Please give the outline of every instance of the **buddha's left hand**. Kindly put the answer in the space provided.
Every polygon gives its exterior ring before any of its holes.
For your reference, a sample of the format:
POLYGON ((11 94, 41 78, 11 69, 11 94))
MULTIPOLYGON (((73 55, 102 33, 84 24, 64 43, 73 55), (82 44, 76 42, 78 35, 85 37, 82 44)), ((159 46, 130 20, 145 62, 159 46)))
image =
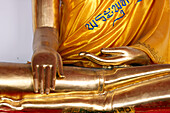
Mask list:
POLYGON ((150 59, 145 52, 142 51, 137 49, 125 46, 121 47, 109 48, 103 48, 101 51, 102 54, 103 52, 103 56, 97 56, 91 53, 85 52, 81 52, 80 55, 81 56, 86 58, 92 61, 93 62, 103 66, 112 66, 125 65, 136 64, 145 65, 150 63, 150 59))

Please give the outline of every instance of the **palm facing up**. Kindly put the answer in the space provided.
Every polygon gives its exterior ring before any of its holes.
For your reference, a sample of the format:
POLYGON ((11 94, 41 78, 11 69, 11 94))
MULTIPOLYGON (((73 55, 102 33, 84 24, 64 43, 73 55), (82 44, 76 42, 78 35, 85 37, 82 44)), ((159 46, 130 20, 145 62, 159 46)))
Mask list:
POLYGON ((143 65, 148 64, 150 63, 150 59, 146 54, 146 53, 140 50, 125 46, 125 47, 108 48, 103 48, 101 51, 102 54, 103 52, 103 56, 97 56, 91 53, 86 52, 82 52, 81 51, 80 56, 82 56, 100 65, 105 66, 114 66, 121 65, 138 64, 143 65))

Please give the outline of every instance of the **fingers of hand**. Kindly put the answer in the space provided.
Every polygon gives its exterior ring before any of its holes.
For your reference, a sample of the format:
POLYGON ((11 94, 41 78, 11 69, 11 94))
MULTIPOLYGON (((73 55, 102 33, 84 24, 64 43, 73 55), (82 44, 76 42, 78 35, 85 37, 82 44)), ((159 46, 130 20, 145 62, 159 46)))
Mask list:
POLYGON ((101 48, 101 53, 106 54, 114 55, 119 56, 124 55, 122 54, 126 54, 126 51, 122 48, 118 49, 120 48, 103 48, 102 50, 101 48))
POLYGON ((35 66, 33 70, 34 70, 33 76, 34 80, 34 89, 35 93, 38 93, 39 86, 39 82, 38 69, 39 67, 37 66, 39 65, 35 66))
POLYGON ((51 85, 52 90, 55 90, 55 86, 56 76, 56 67, 55 64, 52 68, 52 72, 51 85))
POLYGON ((80 51, 79 56, 84 56, 82 57, 87 56, 85 55, 90 53, 87 52, 81 52, 80 51))
POLYGON ((82 51, 79 55, 88 59, 100 65, 104 65, 102 64, 107 62, 109 61, 103 58, 101 58, 91 53, 83 52, 82 51))
POLYGON ((106 57, 102 57, 104 58, 95 55, 91 53, 83 52, 81 52, 80 55, 81 56, 86 58, 100 65, 105 65, 109 66, 114 65, 119 65, 128 59, 125 58, 127 57, 121 56, 117 56, 108 58, 106 57))
POLYGON ((46 82, 45 93, 48 94, 50 93, 50 87, 51 83, 50 85, 51 81, 51 75, 50 77, 51 73, 51 67, 47 66, 46 69, 46 79, 45 77, 46 82))
POLYGON ((39 67, 39 71, 40 85, 40 93, 43 94, 44 92, 44 67, 42 66, 39 67))
POLYGON ((53 71, 52 72, 53 66, 51 65, 45 65, 39 66, 41 65, 36 65, 35 71, 34 74, 34 89, 35 93, 41 92, 39 93, 44 94, 44 91, 47 95, 48 94, 50 93, 51 79, 51 75, 53 71))

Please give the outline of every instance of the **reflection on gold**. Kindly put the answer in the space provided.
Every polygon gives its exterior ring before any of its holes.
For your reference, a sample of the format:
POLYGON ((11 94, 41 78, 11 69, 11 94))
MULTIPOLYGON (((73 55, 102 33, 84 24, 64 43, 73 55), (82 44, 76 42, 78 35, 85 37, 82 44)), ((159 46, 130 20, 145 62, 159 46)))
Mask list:
POLYGON ((16 110, 20 110, 29 108, 52 109, 77 108, 82 108, 87 110, 100 111, 109 111, 114 110, 118 108, 132 106, 137 105, 142 103, 146 103, 154 101, 166 100, 170 98, 170 92, 169 88, 170 80, 170 76, 168 73, 170 65, 155 65, 138 67, 124 68, 111 70, 95 69, 84 68, 76 67, 64 67, 65 77, 64 79, 56 80, 56 89, 55 93, 51 93, 48 95, 34 94, 33 89, 32 82, 33 84, 31 69, 30 71, 31 66, 28 64, 10 64, 0 63, 0 81, 7 81, 5 82, 0 82, 0 92, 1 90, 0 99, 0 106, 6 106, 12 109, 16 110), (24 84, 24 86, 18 82, 17 87, 13 86, 12 84, 8 84, 8 79, 13 80, 15 84, 23 78, 21 76, 25 77, 25 81, 32 84, 24 84), (21 88, 25 86, 25 89, 21 88), (20 93, 24 91, 26 93, 20 93), (114 89, 111 88, 113 85, 114 89), (62 85, 62 80, 64 82, 62 85))
POLYGON ((52 27, 58 29, 59 29, 59 0, 32 0, 33 12, 33 22, 34 32, 36 28, 41 27, 52 27))
MULTIPOLYGON (((80 65, 86 67, 96 67, 98 65, 82 58, 83 57, 77 55, 83 51, 94 53, 95 55, 87 54, 93 61, 103 65, 110 65, 116 62, 122 63, 122 60, 131 60, 134 54, 129 55, 127 51, 118 50, 114 52, 121 53, 128 57, 120 59, 114 60, 101 59, 101 58, 94 56, 102 54, 100 53, 101 48, 111 48, 125 46, 129 46, 145 52, 151 59, 155 63, 169 63, 169 58, 166 57, 169 53, 168 49, 169 39, 169 0, 156 1, 152 0, 147 0, 140 2, 136 0, 125 0, 120 11, 115 10, 114 15, 101 16, 104 20, 97 18, 102 14, 118 3, 119 0, 112 1, 110 0, 90 0, 86 1, 80 0, 63 0, 61 7, 61 12, 59 15, 59 0, 33 0, 33 7, 34 29, 44 27, 51 27, 46 29, 52 29, 52 32, 60 30, 60 37, 59 42, 61 44, 58 50, 62 57, 65 64, 71 64, 80 65), (95 26, 89 23, 93 22, 95 26), (61 19, 59 23, 59 18, 61 19)), ((70 67, 64 67, 65 78, 56 80, 55 91, 48 95, 33 94, 33 80, 31 66, 27 64, 9 64, 0 63, 0 106, 6 106, 15 110, 20 110, 28 108, 58 109, 67 108, 83 108, 88 110, 103 111, 110 111, 121 107, 134 106, 143 103, 170 99, 170 91, 169 87, 170 81, 170 65, 155 65, 117 69, 117 68, 111 70, 70 67)), ((58 38, 51 44, 47 42, 40 43, 43 45, 55 45, 54 43, 58 43, 58 38)), ((55 32, 52 36, 55 38, 55 32)))
POLYGON ((168 98, 170 98, 170 94, 162 96, 157 96, 144 99, 138 100, 136 100, 132 102, 123 103, 119 104, 114 104, 113 107, 114 108, 127 106, 134 105, 135 104, 148 102, 154 100, 162 100, 168 98))

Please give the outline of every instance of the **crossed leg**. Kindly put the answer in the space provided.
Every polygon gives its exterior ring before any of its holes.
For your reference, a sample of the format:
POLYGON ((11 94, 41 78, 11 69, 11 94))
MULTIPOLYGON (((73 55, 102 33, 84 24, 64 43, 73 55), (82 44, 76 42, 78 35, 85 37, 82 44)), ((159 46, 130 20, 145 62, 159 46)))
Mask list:
POLYGON ((33 80, 31 68, 30 64, 20 64, 0 63, 0 106, 7 106, 11 108, 16 110, 20 110, 28 108, 46 108, 55 109, 76 107, 77 108, 83 108, 88 110, 109 111, 121 107, 132 106, 143 103, 154 101, 166 100, 170 99, 170 88, 169 90, 170 82, 170 74, 169 76, 170 69, 170 65, 154 65, 137 67, 127 68, 123 68, 110 70, 98 69, 93 69, 77 67, 64 67, 64 71, 65 79, 57 79, 55 87, 56 87, 55 92, 48 95, 33 94, 33 80))

